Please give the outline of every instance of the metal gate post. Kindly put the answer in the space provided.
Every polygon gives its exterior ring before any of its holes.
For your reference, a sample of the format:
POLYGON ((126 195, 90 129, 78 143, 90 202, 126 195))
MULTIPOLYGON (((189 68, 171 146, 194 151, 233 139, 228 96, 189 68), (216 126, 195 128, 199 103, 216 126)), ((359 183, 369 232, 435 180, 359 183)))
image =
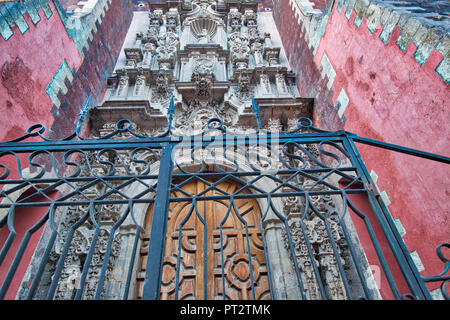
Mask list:
POLYGON ((170 143, 163 147, 160 162, 160 166, 157 185, 155 201, 153 212, 152 224, 150 236, 148 256, 143 291, 143 300, 158 300, 160 295, 160 291, 162 272, 165 243, 168 215, 170 190, 173 162, 171 157, 173 145, 170 143))

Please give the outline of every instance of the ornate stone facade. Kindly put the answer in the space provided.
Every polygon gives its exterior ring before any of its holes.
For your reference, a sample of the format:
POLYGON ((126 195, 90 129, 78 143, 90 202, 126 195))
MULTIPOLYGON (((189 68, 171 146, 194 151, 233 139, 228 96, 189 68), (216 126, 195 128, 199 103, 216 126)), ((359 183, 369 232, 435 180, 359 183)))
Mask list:
MULTIPOLYGON (((117 129, 115 122, 126 117, 136 134, 153 138, 163 133, 170 122, 172 135, 195 135, 205 130, 209 120, 219 118, 230 133, 246 133, 264 130, 275 132, 296 129, 299 116, 311 116, 312 100, 299 97, 294 74, 290 70, 277 37, 272 37, 266 25, 260 23, 256 1, 238 1, 230 3, 210 0, 150 2, 150 11, 143 16, 141 12, 137 13, 134 27, 130 32, 114 74, 108 80, 108 89, 103 104, 90 109, 92 135, 105 136, 117 129), (252 107, 252 98, 259 105, 258 113, 252 107), (168 109, 172 98, 174 102, 173 109, 168 109)), ((137 206, 131 218, 122 204, 69 208, 58 213, 57 238, 38 291, 54 290, 54 299, 99 298, 111 299, 136 298, 136 288, 146 270, 138 270, 137 265, 145 265, 142 261, 136 262, 131 254, 137 232, 143 228, 148 206, 137 206), (52 271, 63 268, 56 286, 52 284, 52 271), (131 282, 132 290, 125 285, 127 274, 137 281, 131 282), (98 279, 103 279, 102 291, 97 293, 98 279)), ((284 197, 275 204, 289 222, 286 226, 274 213, 263 223, 268 255, 274 279, 273 297, 281 299, 299 299, 303 296, 297 283, 303 283, 306 299, 321 299, 325 293, 330 299, 347 299, 342 279, 343 273, 352 278, 355 271, 348 257, 347 245, 339 225, 335 199, 324 196, 312 196, 305 199, 297 197, 284 197), (294 279, 294 263, 299 266, 301 279, 294 279), (304 213, 307 204, 310 209, 304 213)), ((81 166, 87 173, 102 176, 111 170, 124 175, 143 172, 159 166, 159 154, 144 150, 138 155, 110 149, 104 152, 90 153, 80 157, 81 166)), ((101 180, 73 198, 80 200, 87 194, 89 199, 113 199, 136 195, 143 186, 139 181, 133 182, 120 193, 113 191, 114 182, 101 180)), ((314 168, 321 157, 317 145, 309 144, 293 158, 286 157, 286 163, 278 163, 276 169, 286 169, 289 162, 293 167, 314 168), (303 158, 302 166, 297 159, 303 158)), ((256 156, 256 163, 262 171, 270 167, 274 153, 259 146, 246 146, 235 162, 244 167, 250 165, 239 159, 245 153, 256 156)), ((317 190, 323 186, 299 175, 291 185, 306 190, 317 190)), ((178 168, 194 166, 193 159, 191 155, 176 157, 178 168)), ((263 190, 277 189, 273 181, 268 182, 263 179, 254 184, 263 190)), ((148 230, 142 230, 141 252, 145 252, 148 230)), ((216 165, 207 156, 199 155, 200 159, 212 168, 216 165)), ((257 210, 265 211, 263 201, 251 205, 257 210)), ((247 272, 243 272, 236 277, 244 280, 249 284, 247 272)), ((267 282, 267 270, 264 263, 261 270, 267 282)), ((118 134, 117 138, 134 138, 129 134, 118 134)), ((282 146, 275 146, 275 153, 283 154, 282 146)), ((156 180, 144 185, 152 189, 156 180)))
MULTIPOLYGON (((131 117, 143 130, 161 124, 159 120, 167 118, 167 109, 171 98, 174 97, 176 114, 186 113, 187 109, 192 114, 176 121, 180 124, 188 118, 194 134, 194 124, 202 117, 205 109, 212 108, 208 114, 227 115, 227 127, 241 128, 256 127, 255 117, 251 110, 251 99, 255 98, 261 108, 263 121, 280 117, 282 112, 294 118, 311 113, 311 100, 299 97, 295 82, 295 75, 289 71, 289 66, 282 52, 278 34, 274 40, 268 26, 259 22, 256 2, 238 2, 231 4, 220 1, 175 1, 170 3, 150 4, 150 10, 145 17, 137 15, 136 31, 130 31, 123 50, 125 54, 122 60, 118 62, 114 75, 108 79, 108 88, 103 105, 94 108, 92 112, 99 121, 93 120, 95 129, 99 129, 104 121, 113 121, 125 114, 126 107, 131 105, 142 110, 135 118, 131 117), (194 113, 198 119, 192 119, 194 113)), ((177 131, 186 134, 186 125, 183 125, 183 131, 177 131)))

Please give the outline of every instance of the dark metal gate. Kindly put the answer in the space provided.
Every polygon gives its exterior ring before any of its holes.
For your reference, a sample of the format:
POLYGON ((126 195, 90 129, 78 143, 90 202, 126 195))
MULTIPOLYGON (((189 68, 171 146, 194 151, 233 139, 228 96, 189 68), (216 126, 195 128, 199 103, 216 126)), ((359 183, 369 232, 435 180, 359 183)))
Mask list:
POLYGON ((202 260, 197 262, 205 270, 215 270, 217 284, 215 293, 211 295, 207 271, 203 272, 198 299, 214 298, 228 299, 230 290, 236 286, 230 278, 234 265, 228 266, 234 258, 225 251, 227 221, 232 218, 241 226, 243 254, 236 261, 244 262, 237 277, 242 292, 252 299, 264 298, 281 299, 290 295, 302 299, 432 299, 425 285, 425 281, 441 281, 443 295, 448 298, 445 287, 449 279, 445 274, 450 264, 439 250, 450 245, 444 242, 438 249, 438 255, 445 264, 445 270, 437 277, 422 278, 412 260, 385 205, 381 200, 354 143, 366 144, 449 164, 450 158, 363 138, 344 131, 328 132, 313 128, 310 119, 300 118, 296 130, 288 132, 259 132, 246 135, 230 134, 219 119, 209 119, 207 130, 198 136, 182 137, 171 136, 169 131, 158 137, 147 137, 134 132, 130 121, 125 119, 117 122, 111 133, 96 139, 84 139, 76 133, 62 140, 50 141, 43 136, 44 128, 40 125, 32 126, 22 138, 0 144, 0 241, 1 299, 99 299, 104 298, 129 299, 134 297, 136 267, 143 235, 148 234, 148 255, 144 270, 143 299, 160 299, 161 292, 170 206, 180 202, 189 203, 182 219, 178 221, 173 263, 173 298, 178 299, 181 282, 188 278, 183 273, 188 262, 182 242, 188 220, 194 217, 204 237, 202 260), (212 237, 215 246, 207 245, 208 230, 207 213, 199 212, 199 204, 217 200, 225 208, 212 237), (258 222, 252 226, 237 203, 243 199, 255 199, 262 213, 258 222), (150 231, 143 228, 141 217, 150 204, 154 207, 150 231), (192 195, 182 187, 193 181, 199 181, 207 187, 201 192, 192 195), (274 274, 296 283, 293 291, 282 287, 274 274), (255 261, 254 243, 260 243, 265 262, 255 261), (261 274, 267 279, 268 293, 264 295, 259 293, 261 274), (371 210, 361 210, 355 203, 357 197, 364 198, 371 210), (226 181, 236 183, 240 187, 231 191, 222 189, 221 184, 226 181), (375 279, 368 271, 373 264, 379 268, 379 278, 375 279), (251 228, 260 228, 260 239, 252 239, 251 228), (365 246, 369 246, 374 254, 364 259, 365 246), (21 227, 27 213, 32 221, 31 225, 21 227), (121 232, 126 223, 127 227, 127 247, 121 232), (388 286, 384 293, 380 293, 380 286, 388 286), (73 278, 70 270, 77 272, 73 278), (43 141, 32 140, 41 137, 43 141))

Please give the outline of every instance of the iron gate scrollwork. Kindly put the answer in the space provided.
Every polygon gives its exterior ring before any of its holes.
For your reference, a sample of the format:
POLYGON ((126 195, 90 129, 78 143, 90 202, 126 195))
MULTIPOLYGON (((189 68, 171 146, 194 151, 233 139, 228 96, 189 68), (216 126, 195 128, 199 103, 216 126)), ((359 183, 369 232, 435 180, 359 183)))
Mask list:
POLYGON ((157 299, 164 298, 233 299, 368 299, 395 298, 432 299, 424 282, 441 280, 443 295, 448 298, 446 288, 449 263, 440 250, 445 243, 438 248, 438 255, 445 264, 444 272, 435 277, 421 278, 386 208, 374 192, 374 186, 354 143, 359 142, 448 163, 448 158, 363 138, 345 131, 329 132, 314 128, 310 119, 300 118, 292 130, 284 132, 258 130, 255 134, 230 134, 219 119, 209 119, 206 130, 197 136, 179 137, 171 135, 170 129, 159 135, 147 136, 134 130, 131 121, 124 119, 105 129, 102 136, 92 139, 81 137, 78 132, 61 140, 53 141, 45 138, 43 125, 32 126, 21 138, 0 144, 0 173, 1 281, 0 298, 5 299, 157 299), (365 209, 357 207, 362 198, 371 206, 365 209), (371 273, 373 264, 379 268, 378 279, 371 273), (372 255, 364 255, 369 245, 372 255), (381 292, 380 286, 387 286, 388 290, 381 292), (146 225, 150 213, 152 222, 146 225))

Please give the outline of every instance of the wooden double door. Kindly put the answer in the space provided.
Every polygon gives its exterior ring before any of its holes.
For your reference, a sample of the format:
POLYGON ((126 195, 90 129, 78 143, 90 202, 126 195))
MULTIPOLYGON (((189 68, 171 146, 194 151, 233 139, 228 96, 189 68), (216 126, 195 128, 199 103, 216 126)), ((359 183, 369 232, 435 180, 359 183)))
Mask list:
MULTIPOLYGON (((257 299, 270 299, 270 295, 265 257, 260 226, 261 214, 257 201, 251 198, 228 200, 196 200, 177 202, 170 202, 165 246, 160 299, 223 299, 223 287, 225 287, 225 298, 234 300, 257 299), (176 296, 176 284, 178 276, 178 293, 176 296)), ((243 187, 235 181, 224 181, 211 188, 209 184, 199 180, 194 180, 182 185, 182 191, 172 192, 171 198, 193 195, 209 196, 231 194, 243 187)), ((141 250, 140 269, 137 278, 137 298, 141 298, 146 271, 149 236, 147 234, 141 250)), ((153 211, 153 206, 149 206, 144 228, 150 231, 153 211)), ((249 194, 245 190, 238 194, 249 194)))

